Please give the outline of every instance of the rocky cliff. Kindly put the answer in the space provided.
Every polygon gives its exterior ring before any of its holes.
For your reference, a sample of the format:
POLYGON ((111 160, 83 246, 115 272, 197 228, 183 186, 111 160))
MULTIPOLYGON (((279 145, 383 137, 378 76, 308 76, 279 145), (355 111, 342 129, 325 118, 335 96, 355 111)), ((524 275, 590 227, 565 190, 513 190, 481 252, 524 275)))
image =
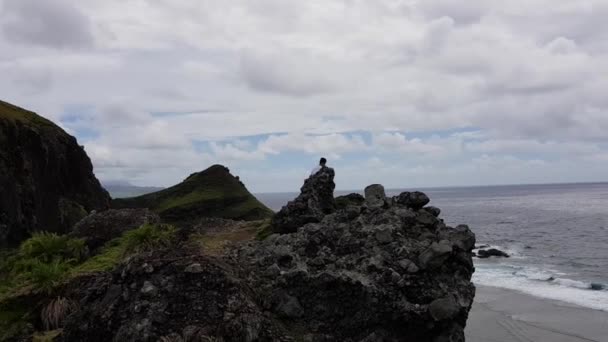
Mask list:
POLYGON ((27 237, 34 231, 41 230, 64 233, 69 231, 73 225, 91 210, 108 208, 110 199, 108 193, 103 189, 93 173, 93 168, 90 160, 82 147, 78 145, 76 139, 48 120, 34 113, 4 102, 0 101, 0 246, 15 245, 27 237))
POLYGON ((365 201, 355 198, 336 208, 333 197, 317 195, 331 188, 334 172, 318 174, 307 182, 302 192, 322 190, 315 195, 301 195, 307 208, 330 208, 296 228, 300 213, 312 212, 304 207, 283 211, 281 220, 274 220, 274 227, 285 234, 275 234, 264 240, 233 244, 222 253, 212 255, 186 238, 171 248, 133 257, 112 272, 78 279, 64 289, 63 295, 77 302, 80 309, 68 317, 63 329, 64 341, 367 341, 411 341, 448 342, 465 341, 463 332, 475 293, 471 278, 474 269, 471 257, 476 238, 467 226, 448 227, 439 219, 440 209, 425 206, 430 201, 422 192, 405 193, 393 198, 386 198, 381 185, 367 187, 365 201))

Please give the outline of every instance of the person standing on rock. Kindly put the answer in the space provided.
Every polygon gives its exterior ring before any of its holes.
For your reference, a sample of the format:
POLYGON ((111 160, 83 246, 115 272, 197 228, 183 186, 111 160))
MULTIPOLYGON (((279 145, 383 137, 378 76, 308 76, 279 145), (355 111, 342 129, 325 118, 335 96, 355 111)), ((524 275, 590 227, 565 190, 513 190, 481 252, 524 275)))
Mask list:
POLYGON ((326 158, 321 158, 318 166, 317 166, 312 170, 310 174, 311 176, 316 174, 318 172, 324 167, 325 167, 327 162, 326 158))

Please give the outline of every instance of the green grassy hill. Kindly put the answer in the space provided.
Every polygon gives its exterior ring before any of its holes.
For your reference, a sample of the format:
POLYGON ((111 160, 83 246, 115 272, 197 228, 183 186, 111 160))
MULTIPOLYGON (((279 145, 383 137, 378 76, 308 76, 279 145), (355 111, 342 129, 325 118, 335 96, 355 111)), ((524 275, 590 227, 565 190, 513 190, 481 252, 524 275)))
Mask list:
POLYGON ((112 207, 117 209, 126 208, 148 208, 159 214, 164 221, 171 222, 186 222, 195 220, 201 217, 216 217, 239 220, 257 220, 267 218, 273 215, 272 211, 256 199, 236 177, 232 176, 226 167, 219 165, 214 165, 204 171, 192 174, 181 183, 169 188, 149 194, 130 198, 116 199, 112 200, 112 207))
POLYGON ((4 119, 15 122, 20 122, 24 124, 33 126, 50 128, 59 130, 63 132, 59 127, 50 121, 40 116, 35 113, 11 104, 0 100, 0 119, 4 119))

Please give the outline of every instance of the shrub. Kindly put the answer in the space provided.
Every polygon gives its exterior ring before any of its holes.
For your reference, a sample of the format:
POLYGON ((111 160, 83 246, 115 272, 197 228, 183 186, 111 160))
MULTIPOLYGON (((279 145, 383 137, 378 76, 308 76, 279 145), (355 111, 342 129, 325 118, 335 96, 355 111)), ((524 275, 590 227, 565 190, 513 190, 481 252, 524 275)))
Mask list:
POLYGON ((170 225, 160 224, 145 224, 134 230, 126 232, 121 239, 124 247, 123 254, 131 254, 143 252, 165 247, 168 247, 174 240, 176 233, 176 228, 170 225))
POLYGON ((70 268, 68 264, 59 260, 54 260, 53 262, 47 263, 36 261, 31 264, 31 269, 26 275, 27 281, 28 279, 35 291, 50 294, 57 285, 59 285, 64 278, 70 268))
POLYGON ((74 239, 67 236, 61 236, 54 233, 43 232, 33 233, 31 238, 23 242, 20 247, 20 256, 25 259, 34 259, 42 262, 49 263, 56 260, 63 261, 71 261, 78 262, 86 258, 88 251, 85 241, 82 239, 74 239))

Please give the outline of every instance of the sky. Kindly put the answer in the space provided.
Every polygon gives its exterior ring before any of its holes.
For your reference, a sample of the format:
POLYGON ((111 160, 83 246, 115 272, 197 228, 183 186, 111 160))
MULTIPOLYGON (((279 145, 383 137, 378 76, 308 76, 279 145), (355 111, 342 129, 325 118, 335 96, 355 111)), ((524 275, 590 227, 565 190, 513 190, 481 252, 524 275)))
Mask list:
POLYGON ((336 170, 337 189, 360 189, 373 182, 394 188, 496 184, 607 181, 608 169, 608 1, 604 0, 408 0, 178 0, 0 0, 0 98, 48 117, 77 138, 92 159, 97 177, 105 182, 124 180, 140 186, 169 186, 215 163, 225 164, 254 192, 296 191, 321 156, 336 170))

